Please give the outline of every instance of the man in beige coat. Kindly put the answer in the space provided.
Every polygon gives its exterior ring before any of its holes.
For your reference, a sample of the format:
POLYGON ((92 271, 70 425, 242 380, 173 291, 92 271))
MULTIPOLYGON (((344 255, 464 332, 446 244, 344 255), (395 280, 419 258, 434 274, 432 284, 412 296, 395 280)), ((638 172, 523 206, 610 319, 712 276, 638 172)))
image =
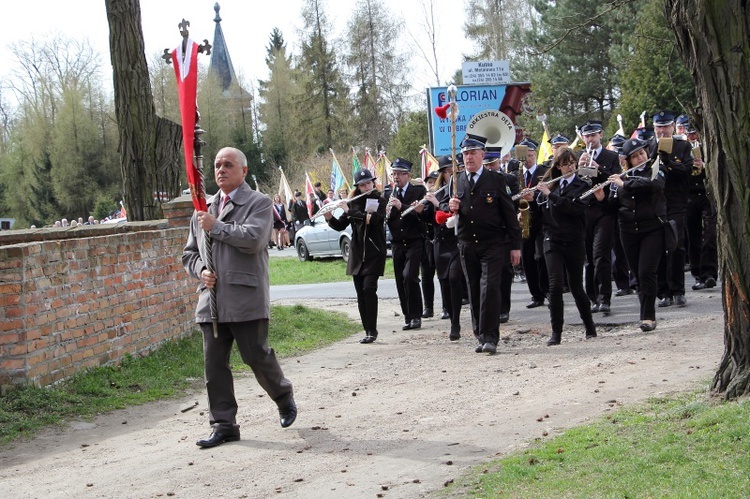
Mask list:
POLYGON ((252 190, 244 180, 248 169, 245 155, 236 148, 223 148, 216 154, 214 174, 220 192, 208 200, 208 212, 196 211, 191 220, 189 237, 182 256, 183 265, 189 275, 201 281, 196 316, 203 334, 205 380, 208 394, 210 423, 213 431, 208 438, 195 442, 200 447, 214 447, 223 443, 240 440, 239 426, 236 421, 237 404, 234 394, 232 373, 228 365, 232 345, 235 340, 243 361, 251 367, 258 382, 278 406, 281 426, 285 428, 293 423, 297 414, 292 385, 285 377, 267 340, 270 314, 270 301, 267 245, 272 228, 272 202, 268 197, 252 190), (210 288, 215 288, 218 314, 218 337, 214 337, 209 301, 210 288), (214 274, 207 271, 204 241, 205 231, 211 236, 214 274))

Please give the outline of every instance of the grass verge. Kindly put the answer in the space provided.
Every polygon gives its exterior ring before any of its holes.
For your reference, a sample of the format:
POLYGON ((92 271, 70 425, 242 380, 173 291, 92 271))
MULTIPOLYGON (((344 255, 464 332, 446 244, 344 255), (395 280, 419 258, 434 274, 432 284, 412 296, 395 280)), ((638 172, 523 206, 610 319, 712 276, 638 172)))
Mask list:
MULTIPOLYGON (((351 281, 351 276, 346 276, 346 263, 340 258, 317 259, 306 262, 301 262, 295 258, 269 258, 270 281, 271 285, 308 284, 351 281)), ((387 258, 384 278, 392 279, 394 275, 392 258, 387 258)))
POLYGON ((750 489, 750 474, 747 464, 750 460, 750 399, 724 403, 713 400, 704 393, 651 400, 637 407, 622 409, 598 422, 574 428, 555 438, 536 444, 524 451, 479 467, 463 478, 448 486, 444 492, 452 496, 548 498, 583 497, 591 498, 608 497, 634 498, 643 497, 720 497, 724 498, 745 497, 750 489))
MULTIPOLYGON (((180 396, 189 388, 198 389, 203 379, 202 337, 197 330, 191 336, 166 343, 149 355, 142 357, 127 356, 120 365, 92 368, 78 374, 66 382, 48 388, 22 387, 0 398, 0 446, 20 437, 33 436, 39 429, 75 418, 88 418, 100 413, 161 399, 180 396)), ((312 309, 300 306, 272 306, 269 341, 279 357, 298 355, 340 340, 359 330, 360 326, 342 314, 312 309)), ((249 367, 243 364, 235 347, 230 361, 236 371, 249 371, 249 367)))

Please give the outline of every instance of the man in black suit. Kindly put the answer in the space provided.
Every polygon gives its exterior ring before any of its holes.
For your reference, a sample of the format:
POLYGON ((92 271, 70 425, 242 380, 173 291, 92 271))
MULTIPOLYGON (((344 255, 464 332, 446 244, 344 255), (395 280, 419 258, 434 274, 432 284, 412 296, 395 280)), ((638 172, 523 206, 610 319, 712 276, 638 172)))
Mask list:
MULTIPOLYGON (((531 301, 525 306, 528 308, 534 308, 544 305, 544 301, 548 291, 548 279, 542 246, 542 228, 543 222, 541 213, 536 206, 537 192, 531 191, 522 197, 528 204, 530 209, 527 214, 530 218, 530 226, 529 237, 522 240, 522 262, 528 288, 532 297, 531 301)), ((527 139, 518 144, 527 148, 527 156, 522 163, 522 167, 518 171, 522 184, 528 189, 535 187, 549 169, 541 164, 537 164, 537 154, 538 144, 530 139, 527 139)), ((524 158, 518 158, 520 162, 524 158)))
MULTIPOLYGON (((615 229, 617 217, 616 207, 607 203, 608 191, 603 188, 595 191, 586 210, 586 232, 585 236, 586 258, 585 272, 586 292, 591 302, 591 312, 610 313, 612 290, 612 250, 614 245, 615 229)), ((578 157, 578 176, 589 177, 595 185, 606 182, 610 175, 622 173, 618 154, 605 148, 602 142, 603 130, 601 121, 590 120, 579 128, 587 149, 578 157)))
POLYGON ((465 168, 465 172, 457 176, 457 196, 451 198, 447 205, 451 212, 458 214, 458 244, 465 276, 468 283, 473 332, 479 343, 475 351, 495 354, 499 339, 499 323, 501 284, 501 275, 507 264, 518 264, 521 257, 521 245, 520 230, 509 188, 504 177, 486 170, 482 165, 486 138, 467 133, 461 144, 465 168))
POLYGON ((295 230, 299 230, 304 225, 309 225, 309 221, 310 217, 308 211, 307 205, 303 200, 301 191, 295 191, 295 199, 292 203, 290 209, 292 216, 292 220, 295 226, 295 230))
POLYGON ((683 136, 675 136, 675 114, 669 111, 660 111, 653 116, 653 123, 657 141, 657 146, 653 156, 666 174, 664 192, 666 199, 667 219, 676 221, 677 226, 678 240, 676 249, 665 253, 660 262, 658 272, 658 286, 659 308, 674 305, 682 307, 686 305, 684 276, 686 215, 689 196, 690 179, 693 167, 692 147, 683 136))
POLYGON ((422 215, 425 205, 419 202, 414 210, 402 217, 402 212, 411 205, 423 199, 426 193, 425 187, 421 185, 414 185, 410 183, 412 163, 402 158, 396 158, 391 165, 395 185, 392 192, 388 194, 388 203, 386 219, 392 238, 392 252, 396 284, 401 307, 405 322, 402 330, 421 329, 421 318, 423 313, 419 274, 424 248, 424 227, 422 215))

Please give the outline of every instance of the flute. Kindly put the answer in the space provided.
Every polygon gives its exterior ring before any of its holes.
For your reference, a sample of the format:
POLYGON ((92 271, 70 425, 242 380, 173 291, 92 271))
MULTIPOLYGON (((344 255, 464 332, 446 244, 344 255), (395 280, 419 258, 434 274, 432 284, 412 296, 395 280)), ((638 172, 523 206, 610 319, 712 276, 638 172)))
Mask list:
POLYGON ((565 177, 560 176, 544 182, 540 182, 536 185, 532 187, 524 189, 518 193, 514 195, 511 199, 515 201, 527 194, 536 191, 541 185, 545 185, 549 187, 553 186, 557 182, 564 178, 570 177, 573 173, 577 172, 577 168, 568 173, 565 177))
MULTIPOLYGON (((406 208, 401 214, 401 218, 414 210, 418 204, 425 204, 425 205, 430 202, 425 199, 424 198, 420 200, 415 204, 406 208)), ((449 184, 447 183, 433 193, 434 194, 436 195, 441 192, 447 188, 449 184)))
MULTIPOLYGON (((585 199, 591 195, 595 192, 611 184, 613 180, 608 180, 595 186, 590 189, 582 194, 579 198, 579 200, 585 199)), ((621 178, 624 178, 627 174, 644 165, 647 161, 635 167, 626 170, 617 175, 621 178)))
POLYGON ((374 188, 364 192, 351 198, 341 200, 337 202, 328 204, 323 206, 311 219, 312 220, 331 212, 335 211, 336 208, 342 207, 342 203, 347 204, 350 202, 363 197, 369 194, 375 190, 374 188))

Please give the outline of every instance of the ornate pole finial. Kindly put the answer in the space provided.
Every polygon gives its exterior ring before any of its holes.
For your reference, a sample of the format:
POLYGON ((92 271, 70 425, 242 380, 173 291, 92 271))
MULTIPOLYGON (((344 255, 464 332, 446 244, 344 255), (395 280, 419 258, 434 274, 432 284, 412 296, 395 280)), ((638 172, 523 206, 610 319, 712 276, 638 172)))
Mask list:
POLYGON ((218 2, 216 2, 214 6, 214 9, 216 13, 214 20, 214 22, 218 23, 222 20, 219 13, 220 9, 220 6, 218 2))

